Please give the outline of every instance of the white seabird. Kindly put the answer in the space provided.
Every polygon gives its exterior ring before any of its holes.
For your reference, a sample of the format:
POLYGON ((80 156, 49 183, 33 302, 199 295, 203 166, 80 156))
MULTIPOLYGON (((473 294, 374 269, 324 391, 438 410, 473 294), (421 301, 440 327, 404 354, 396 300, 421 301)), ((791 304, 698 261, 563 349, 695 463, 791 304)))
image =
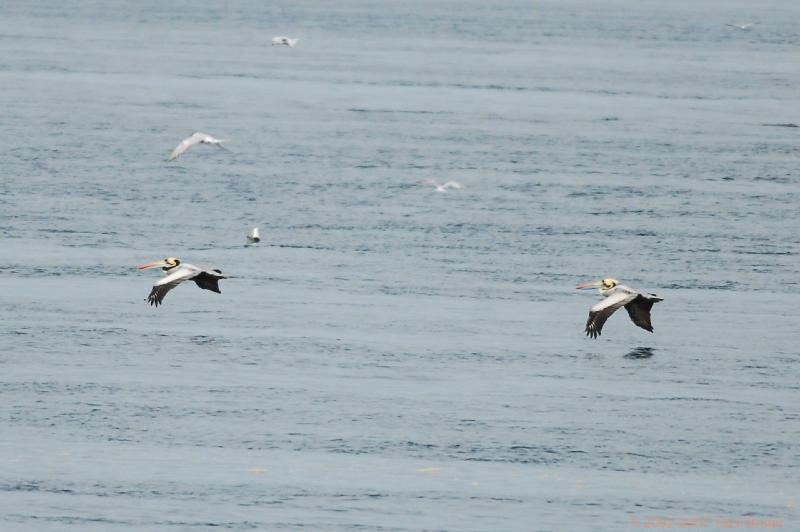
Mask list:
POLYGON ((452 180, 448 181, 443 184, 439 184, 436 180, 432 179, 419 180, 418 183, 423 184, 429 184, 434 186, 437 192, 446 192, 449 188, 456 189, 463 189, 463 185, 456 181, 452 180))
POLYGON ((256 225, 251 231, 248 235, 247 238, 248 243, 256 243, 260 242, 260 234, 259 229, 256 225))
POLYGON ((179 143, 172 152, 169 158, 169 162, 176 159, 190 147, 196 144, 207 144, 214 145, 220 148, 225 149, 225 147, 221 144, 226 141, 222 139, 218 139, 208 134, 200 132, 196 132, 179 143))
POLYGON ((726 24, 726 26, 735 28, 741 30, 748 30, 753 27, 755 23, 753 22, 754 23, 738 24, 726 24))
POLYGON ((299 42, 300 38, 291 38, 284 36, 276 36, 272 38, 272 46, 284 46, 293 47, 299 42))

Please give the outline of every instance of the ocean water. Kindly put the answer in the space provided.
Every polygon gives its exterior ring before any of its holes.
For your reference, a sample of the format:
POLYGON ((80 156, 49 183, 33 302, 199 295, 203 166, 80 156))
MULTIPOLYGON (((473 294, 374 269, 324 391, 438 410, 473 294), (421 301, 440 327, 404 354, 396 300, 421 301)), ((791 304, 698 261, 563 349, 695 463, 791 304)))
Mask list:
POLYGON ((800 127, 798 52, 800 5, 793 1, 516 1, 88 2, 0 2, 0 531, 355 530, 551 531, 677 528, 716 530, 749 524, 799 530, 800 361, 797 300, 800 295, 800 127), (632 325, 623 311, 611 318, 597 341, 582 334, 587 312, 599 296, 574 290, 575 284, 608 276, 665 298, 653 308, 653 335, 632 325), (158 274, 134 266, 168 256, 218 268, 232 277, 221 282, 222 295, 180 285, 155 309, 143 301, 158 274), (174 164, 165 159, 180 140, 197 129, 228 140, 229 152, 196 145, 174 164), (465 188, 439 193, 418 179, 459 180, 465 188), (269 46, 274 34, 301 38, 293 49, 269 46), (259 224, 263 242, 246 247, 245 234, 259 224), (724 24, 758 22, 746 32, 724 24))

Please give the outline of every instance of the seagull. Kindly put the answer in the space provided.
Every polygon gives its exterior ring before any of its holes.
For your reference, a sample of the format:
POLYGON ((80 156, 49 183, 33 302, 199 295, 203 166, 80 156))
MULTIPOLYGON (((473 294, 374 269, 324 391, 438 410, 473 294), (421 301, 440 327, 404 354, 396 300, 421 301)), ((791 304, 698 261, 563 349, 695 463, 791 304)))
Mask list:
POLYGON ((163 260, 155 261, 137 266, 140 271, 160 266, 165 273, 164 277, 155 283, 147 299, 151 306, 157 306, 163 303, 163 299, 168 292, 183 281, 192 280, 201 288, 221 294, 218 284, 218 280, 228 278, 218 269, 206 270, 190 264, 182 263, 178 258, 169 257, 163 260))
POLYGON ((726 26, 735 28, 741 30, 747 30, 751 28, 756 23, 748 23, 744 24, 726 24, 726 26))
POLYGON ((226 149, 222 144, 225 140, 215 138, 208 134, 200 132, 196 132, 179 143, 172 152, 169 158, 169 162, 176 159, 190 147, 198 143, 215 145, 222 149, 226 149))
POLYGON ((259 229, 258 227, 254 227, 250 233, 248 234, 247 239, 248 243, 256 243, 260 242, 260 234, 259 229))
POLYGON ((284 46, 293 47, 299 42, 300 38, 291 38, 284 36, 277 36, 272 38, 272 46, 284 46))
POLYGON ((463 185, 455 180, 448 181, 443 184, 439 184, 436 180, 432 179, 427 179, 418 181, 419 184, 429 184, 435 186, 437 192, 446 192, 449 188, 458 189, 463 189, 463 185))
POLYGON ((587 322, 585 331, 588 337, 597 338, 601 333, 602 327, 606 321, 615 311, 624 306, 634 324, 648 331, 653 332, 653 328, 651 324, 650 313, 653 304, 664 300, 653 294, 639 291, 619 284, 617 280, 612 278, 608 278, 579 285, 577 289, 599 288, 599 292, 606 298, 591 308, 587 322))

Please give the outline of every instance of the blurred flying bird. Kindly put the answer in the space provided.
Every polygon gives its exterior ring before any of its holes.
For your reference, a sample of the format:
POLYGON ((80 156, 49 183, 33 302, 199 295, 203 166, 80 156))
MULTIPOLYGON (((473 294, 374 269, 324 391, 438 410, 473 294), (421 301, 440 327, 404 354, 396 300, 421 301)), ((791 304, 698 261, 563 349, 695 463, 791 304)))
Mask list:
POLYGON ((427 179, 418 181, 419 184, 429 184, 434 186, 437 192, 446 192, 449 188, 456 189, 463 189, 463 185, 455 180, 448 181, 443 184, 439 184, 436 180, 432 179, 427 179))
POLYGON ((300 38, 291 38, 284 36, 277 36, 272 38, 272 46, 284 46, 293 47, 299 42, 300 38))
POLYGON ((617 280, 612 278, 607 278, 601 280, 579 285, 577 289, 599 288, 599 292, 606 298, 591 308, 587 322, 585 331, 588 337, 597 338, 601 333, 602 327, 606 321, 615 311, 624 306, 634 324, 653 333, 653 328, 651 324, 650 313, 653 304, 664 300, 653 294, 638 291, 629 287, 619 284, 617 280))
POLYGON ((247 238, 248 243, 256 243, 260 242, 260 234, 259 229, 258 227, 254 227, 248 235, 247 238))
POLYGON ((753 27, 755 23, 747 23, 745 24, 726 24, 726 26, 734 28, 741 30, 748 30, 752 27, 753 27))
POLYGON ((227 278, 219 269, 205 270, 190 264, 183 263, 175 257, 170 257, 163 260, 155 261, 138 266, 139 270, 161 267, 166 275, 154 284, 147 300, 151 306, 157 306, 163 303, 164 296, 172 289, 184 281, 193 280, 200 288, 221 294, 218 284, 218 280, 227 278))
POLYGON ((169 158, 169 162, 176 159, 190 147, 196 144, 207 144, 214 145, 222 149, 226 149, 222 144, 225 140, 215 138, 205 133, 200 132, 196 132, 179 143, 172 152, 169 158))

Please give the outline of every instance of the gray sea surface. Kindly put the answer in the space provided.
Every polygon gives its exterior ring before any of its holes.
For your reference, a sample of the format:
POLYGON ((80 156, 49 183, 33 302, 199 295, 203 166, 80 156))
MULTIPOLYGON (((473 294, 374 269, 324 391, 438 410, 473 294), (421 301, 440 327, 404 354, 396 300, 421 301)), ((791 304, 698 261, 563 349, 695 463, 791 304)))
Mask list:
POLYGON ((374 530, 379 531, 616 531, 671 527, 716 530, 747 522, 800 531, 800 336, 798 329, 800 286, 800 127, 800 3, 793 0, 425 1, 6 1, 0 9, 0 531, 374 530), (587 314, 600 295, 574 290, 576 284, 608 276, 665 298, 653 308, 653 335, 633 326, 623 310, 609 320, 597 341, 582 333, 587 314), (155 309, 143 301, 159 275, 134 266, 169 256, 225 271, 221 295, 180 285, 155 309), (165 160, 179 140, 198 130, 227 140, 230 151, 194 146, 173 164, 165 160), (465 188, 439 193, 422 179, 458 180, 465 188), (296 48, 270 46, 275 34, 301 38, 296 48), (263 242, 245 246, 245 235, 258 224, 263 242), (748 31, 725 26, 756 22, 748 31))

